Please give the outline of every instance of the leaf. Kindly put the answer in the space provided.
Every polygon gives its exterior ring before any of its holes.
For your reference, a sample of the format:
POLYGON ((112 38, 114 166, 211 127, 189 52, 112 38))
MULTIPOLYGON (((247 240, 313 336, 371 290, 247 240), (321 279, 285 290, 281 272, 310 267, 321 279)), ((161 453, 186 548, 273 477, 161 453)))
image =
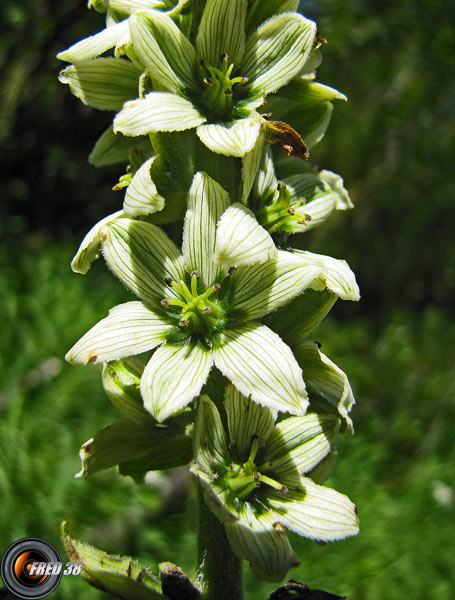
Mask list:
POLYGON ((61 535, 66 550, 71 561, 82 563, 82 577, 87 580, 90 585, 114 597, 124 600, 167 600, 161 592, 161 587, 159 579, 151 574, 148 569, 129 557, 121 557, 110 555, 103 551, 83 543, 70 537, 67 531, 66 522, 63 522, 61 535))

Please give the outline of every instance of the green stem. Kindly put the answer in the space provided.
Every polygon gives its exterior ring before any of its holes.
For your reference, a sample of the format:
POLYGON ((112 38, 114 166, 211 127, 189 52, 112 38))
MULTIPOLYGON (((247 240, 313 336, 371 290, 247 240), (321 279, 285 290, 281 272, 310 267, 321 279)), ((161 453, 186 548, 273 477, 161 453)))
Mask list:
POLYGON ((202 492, 199 485, 198 498, 199 502, 198 545, 198 582, 203 592, 203 600, 243 600, 242 581, 242 569, 241 560, 234 555, 226 536, 224 526, 211 512, 204 501, 202 492))

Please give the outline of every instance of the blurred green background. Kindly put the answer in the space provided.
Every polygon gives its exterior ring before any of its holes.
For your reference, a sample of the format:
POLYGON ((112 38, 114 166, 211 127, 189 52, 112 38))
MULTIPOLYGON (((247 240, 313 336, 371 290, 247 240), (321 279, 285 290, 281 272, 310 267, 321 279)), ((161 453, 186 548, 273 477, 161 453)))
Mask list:
MULTIPOLYGON (((362 528, 359 537, 322 547, 294 536, 292 541, 302 562, 289 576, 308 585, 348 596, 350 600, 443 600, 453 597, 455 548, 454 506, 453 301, 453 204, 455 197, 453 171, 453 13, 448 2, 433 0, 364 0, 342 3, 332 0, 302 1, 302 12, 315 20, 328 43, 317 79, 346 93, 350 102, 337 104, 327 135, 313 151, 313 162, 342 174, 357 208, 331 219, 327 226, 306 236, 304 246, 311 250, 347 259, 357 275, 362 293, 361 303, 338 303, 316 334, 324 349, 349 375, 358 401, 353 413, 356 437, 340 439, 338 467, 328 484, 349 495, 359 507, 362 528)), ((59 521, 68 519, 71 534, 111 552, 134 555, 155 570, 159 561, 174 560, 193 575, 195 563, 195 537, 188 525, 191 506, 185 499, 188 483, 183 473, 152 478, 141 488, 111 470, 86 481, 72 478, 79 469, 78 448, 100 428, 120 418, 104 396, 97 367, 79 369, 65 364, 62 357, 71 344, 114 304, 130 297, 100 263, 84 278, 71 272, 68 264, 84 232, 101 217, 120 208, 122 196, 110 190, 122 169, 96 170, 85 162, 90 149, 112 116, 86 108, 56 81, 60 66, 54 55, 75 41, 102 28, 104 19, 77 1, 3 0, 0 42, 1 87, 0 92, 0 230, 3 243, 0 252, 0 306, 3 322, 0 344, 0 554, 19 537, 40 536, 60 547, 59 521)), ((76 578, 65 578, 52 597, 67 600, 105 598, 76 578)), ((264 600, 277 586, 258 582, 250 569, 244 568, 248 600, 264 600)))

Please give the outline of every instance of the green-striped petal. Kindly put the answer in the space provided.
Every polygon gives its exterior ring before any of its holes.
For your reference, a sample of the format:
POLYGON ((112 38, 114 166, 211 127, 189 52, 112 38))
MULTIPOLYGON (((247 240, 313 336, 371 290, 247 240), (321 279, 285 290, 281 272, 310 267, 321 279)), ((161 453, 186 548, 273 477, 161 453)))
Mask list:
POLYGON ((288 487, 299 485, 300 477, 310 471, 323 460, 332 449, 339 429, 340 421, 336 416, 311 413, 301 417, 290 417, 277 424, 267 443, 265 452, 261 459, 277 480, 288 487))
POLYGON ((139 136, 135 138, 126 137, 119 133, 115 134, 111 124, 97 141, 88 159, 89 163, 96 167, 110 166, 114 164, 126 162, 132 152, 136 152, 146 157, 152 154, 153 150, 148 136, 139 136))
POLYGON ((254 186, 253 193, 261 202, 261 206, 271 204, 278 197, 278 181, 275 173, 274 162, 271 148, 268 146, 264 151, 257 176, 254 186))
POLYGON ((160 196, 154 183, 151 177, 151 166, 156 157, 152 157, 144 162, 135 174, 127 188, 123 207, 125 216, 129 217, 133 217, 141 215, 149 215, 161 211, 164 207, 165 202, 164 198, 160 196))
POLYGON ((88 37, 76 43, 67 49, 57 54, 57 59, 72 63, 77 63, 86 61, 94 58, 117 45, 126 43, 129 39, 129 29, 127 20, 124 20, 114 25, 106 28, 94 35, 88 37))
POLYGON ((228 384, 225 389, 225 393, 224 404, 228 421, 231 446, 235 449, 239 462, 243 462, 247 460, 250 452, 253 435, 257 436, 260 447, 267 445, 274 427, 275 419, 275 415, 273 411, 256 403, 242 395, 232 384, 228 384))
POLYGON ((86 274, 90 268, 93 261, 100 257, 101 250, 101 245, 100 230, 108 223, 123 216, 123 211, 117 211, 98 222, 86 235, 83 239, 76 254, 71 263, 72 270, 77 273, 86 274))
POLYGON ((257 221, 253 213, 241 204, 235 203, 224 212, 218 224, 216 236, 216 251, 214 257, 215 263, 226 268, 262 263, 277 257, 277 251, 273 240, 269 234, 257 221))
POLYGON ((207 473, 216 473, 220 465, 224 463, 228 455, 227 441, 220 415, 215 405, 207 395, 200 398, 194 436, 194 457, 199 466, 207 473))
POLYGON ((164 333, 173 327, 171 323, 140 302, 129 302, 110 309, 109 315, 94 326, 72 347, 65 357, 68 362, 79 365, 84 365, 91 362, 98 363, 119 359, 124 357, 138 354, 152 349, 163 342, 165 338, 164 333))
POLYGON ((296 13, 286 13, 272 18, 265 22, 249 39, 245 49, 244 57, 239 70, 243 75, 249 78, 248 87, 253 90, 261 91, 267 94, 274 92, 286 84, 302 70, 313 46, 316 32, 316 27, 315 23, 296 13))
POLYGON ((249 117, 234 121, 230 123, 215 123, 200 125, 197 129, 197 134, 201 141, 213 152, 230 156, 243 157, 253 149, 259 137, 262 127, 262 121, 257 117, 249 117))
POLYGON ((135 51, 147 70, 153 81, 154 89, 175 92, 187 88, 195 90, 195 72, 198 66, 196 53, 192 45, 169 16, 158 11, 137 12, 129 18, 131 37, 135 51))
POLYGON ((211 353, 200 345, 193 343, 180 346, 163 345, 156 351, 145 368, 141 381, 141 392, 145 407, 160 423, 179 411, 192 401, 198 395, 207 378, 213 363, 211 353))
POLYGON ((230 310, 233 318, 256 319, 274 311, 311 286, 321 277, 322 269, 320 265, 310 261, 306 263, 299 257, 285 251, 278 251, 277 259, 268 261, 262 265, 243 266, 233 271, 230 277, 230 310))
POLYGON ((316 410, 326 410, 327 404, 337 410, 339 415, 344 419, 349 430, 353 432, 352 421, 348 415, 356 401, 355 400, 347 375, 323 353, 319 351, 318 345, 306 339, 293 348, 294 354, 304 373, 304 377, 310 399, 316 410))
POLYGON ((230 204, 229 194, 213 179, 205 173, 198 172, 194 177, 188 196, 188 207, 184 223, 183 244, 182 248, 186 267, 188 272, 195 270, 200 273, 202 286, 208 288, 225 273, 225 269, 218 266, 212 261, 215 250, 216 226, 221 216, 230 204))
POLYGON ((299 415, 305 414, 308 403, 307 394, 303 380, 301 370, 289 347, 282 341, 280 337, 267 327, 257 322, 252 322, 224 332, 220 335, 219 345, 214 349, 214 359, 216 367, 227 377, 244 396, 252 398, 255 402, 272 409, 299 415))
POLYGON ((291 567, 299 564, 296 556, 287 537, 285 529, 280 523, 273 511, 269 511, 253 506, 246 501, 239 513, 239 519, 232 523, 225 523, 226 534, 233 550, 238 557, 249 561, 252 567, 259 573, 261 577, 269 581, 281 581, 291 567))
POLYGON ((316 290, 321 290, 326 288, 344 300, 358 301, 360 298, 360 292, 353 272, 349 267, 346 261, 333 258, 328 256, 316 254, 305 251, 293 250, 293 254, 300 261, 303 266, 310 266, 312 265, 321 267, 321 275, 312 283, 312 288, 316 290))
POLYGON ((104 363, 102 375, 102 380, 105 393, 117 409, 130 420, 139 422, 143 421, 144 417, 149 417, 149 414, 145 411, 139 389, 140 381, 145 365, 141 358, 133 355, 122 360, 116 360, 104 363))
POLYGON ((359 530, 358 524, 357 509, 348 497, 332 489, 314 483, 311 479, 301 477, 301 489, 292 489, 285 495, 272 491, 268 493, 268 503, 279 516, 279 520, 289 529, 302 536, 319 541, 333 541, 357 534, 359 530))
POLYGON ((299 5, 299 0, 253 0, 250 4, 248 11, 246 29, 249 34, 251 32, 268 19, 273 16, 285 12, 297 12, 299 5))
POLYGON ((319 172, 320 179, 329 185, 336 197, 336 210, 345 210, 353 208, 353 205, 348 192, 344 186, 344 182, 341 176, 331 171, 327 170, 323 170, 319 172))
POLYGON ((190 470, 198 479, 198 481, 201 486, 205 502, 209 508, 219 520, 225 523, 232 522, 238 519, 238 513, 232 504, 232 494, 223 487, 217 484, 217 477, 212 473, 206 473, 196 462, 191 465, 190 470))
POLYGON ((61 72, 59 78, 61 82, 69 85, 72 93, 85 104, 99 110, 119 111, 127 100, 137 97, 139 79, 141 72, 137 67, 127 60, 108 57, 109 58, 99 58, 71 65, 61 72))
POLYGON ((181 131, 196 127, 206 121, 191 102, 174 94, 165 92, 151 92, 144 97, 127 103, 114 120, 114 132, 120 132, 127 136, 135 136, 158 132, 181 131))
POLYGON ((156 226, 151 224, 127 219, 119 219, 106 225, 101 232, 101 237, 104 257, 111 271, 131 290, 139 297, 147 302, 155 303, 166 297, 172 296, 177 297, 177 292, 166 284, 165 278, 170 277, 178 282, 186 276, 182 257, 178 249, 163 231, 156 226))
POLYGON ((265 132, 265 127, 258 137, 254 147, 242 160, 242 183, 241 202, 246 205, 260 167, 264 150, 265 132))
POLYGON ((248 0, 207 0, 197 34, 196 45, 199 56, 212 66, 219 67, 221 60, 221 55, 226 54, 231 62, 238 65, 242 58, 245 46, 245 20, 248 0))
POLYGON ((109 9, 115 13, 118 13, 128 15, 141 10, 149 10, 153 9, 160 10, 166 10, 168 3, 162 0, 109 0, 109 9))

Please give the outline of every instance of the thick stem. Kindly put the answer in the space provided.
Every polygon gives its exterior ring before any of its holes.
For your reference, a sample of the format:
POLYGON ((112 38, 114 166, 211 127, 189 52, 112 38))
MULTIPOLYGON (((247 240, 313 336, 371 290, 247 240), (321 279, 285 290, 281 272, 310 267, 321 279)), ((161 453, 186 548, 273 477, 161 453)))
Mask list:
POLYGON ((202 492, 199 485, 198 500, 199 521, 198 526, 198 582, 202 589, 204 600, 243 600, 242 581, 242 569, 241 560, 234 555, 226 536, 224 526, 213 514, 205 503, 202 492))

